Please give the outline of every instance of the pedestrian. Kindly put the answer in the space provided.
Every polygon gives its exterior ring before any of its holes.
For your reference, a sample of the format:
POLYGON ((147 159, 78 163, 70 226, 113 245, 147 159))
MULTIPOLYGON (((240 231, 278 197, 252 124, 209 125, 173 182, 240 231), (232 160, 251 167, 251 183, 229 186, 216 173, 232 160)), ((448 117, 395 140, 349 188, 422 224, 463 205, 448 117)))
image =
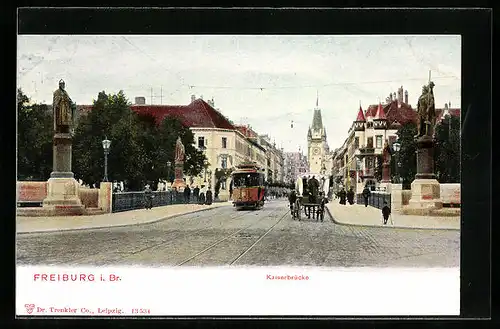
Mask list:
POLYGON ((344 188, 345 187, 342 187, 339 193, 338 193, 340 201, 338 202, 342 205, 345 205, 346 203, 346 192, 344 188))
POLYGON ((297 199, 296 191, 294 190, 292 190, 289 194, 288 198, 290 210, 293 210, 293 208, 297 199))
POLYGON ((190 203, 191 190, 189 186, 186 186, 184 190, 184 195, 185 203, 189 203, 188 204, 190 203))
POLYGON ((231 180, 229 187, 229 199, 232 200, 233 188, 233 181, 231 180))
POLYGON ((364 200, 365 207, 367 207, 369 202, 369 198, 371 195, 370 189, 369 189, 367 185, 365 185, 365 186, 362 193, 364 200))
POLYGON ((386 225, 388 219, 391 214, 391 210, 387 203, 387 201, 384 201, 384 207, 382 209, 383 220, 383 224, 386 225))
POLYGON ((195 202, 199 203, 199 199, 200 189, 198 185, 193 189, 193 196, 195 200, 195 202))
POLYGON ((211 205, 213 201, 212 196, 212 194, 211 187, 209 186, 206 192, 206 199, 205 204, 207 205, 211 205))
POLYGON ((198 203, 202 205, 205 204, 206 187, 203 184, 202 187, 200 191, 198 202, 198 203))
POLYGON ((349 191, 347 193, 347 199, 350 205, 353 205, 354 203, 354 196, 355 194, 353 190, 353 187, 350 187, 349 191))
POLYGON ((148 209, 152 209, 152 203, 153 193, 151 189, 149 184, 148 183, 145 187, 144 193, 145 199, 145 208, 148 209))

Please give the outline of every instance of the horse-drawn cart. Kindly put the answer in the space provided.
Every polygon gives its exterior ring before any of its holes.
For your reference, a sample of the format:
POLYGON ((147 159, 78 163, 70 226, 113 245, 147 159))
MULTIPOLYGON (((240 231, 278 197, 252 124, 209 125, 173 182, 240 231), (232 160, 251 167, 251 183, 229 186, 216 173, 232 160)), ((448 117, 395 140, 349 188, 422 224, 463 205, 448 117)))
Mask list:
POLYGON ((325 206, 327 202, 327 198, 329 187, 329 182, 328 177, 318 174, 304 174, 306 175, 299 176, 296 182, 295 190, 296 198, 295 202, 291 206, 291 212, 292 218, 301 221, 302 217, 302 210, 308 219, 310 218, 322 221, 324 220, 325 206), (309 181, 314 176, 317 180, 319 184, 316 191, 314 184, 311 185, 309 181))

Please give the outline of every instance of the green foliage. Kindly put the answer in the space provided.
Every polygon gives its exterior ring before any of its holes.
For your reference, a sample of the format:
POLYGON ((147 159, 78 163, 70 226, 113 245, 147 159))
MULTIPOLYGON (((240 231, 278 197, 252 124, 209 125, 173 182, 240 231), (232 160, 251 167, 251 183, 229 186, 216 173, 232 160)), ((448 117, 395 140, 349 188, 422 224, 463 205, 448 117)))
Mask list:
POLYGON ((409 189, 413 180, 414 180, 417 170, 416 159, 416 143, 414 137, 418 131, 415 123, 409 122, 402 126, 397 133, 399 141, 401 145, 400 151, 392 157, 391 161, 392 163, 392 168, 395 168, 396 161, 400 161, 401 165, 398 169, 399 174, 402 180, 403 188, 405 189, 409 189))
POLYGON ((52 170, 52 152, 53 124, 53 116, 47 105, 41 104, 29 104, 29 97, 24 94, 20 88, 17 92, 18 132, 17 144, 18 180, 29 180, 44 181, 48 179, 52 170))
POLYGON ((440 183, 460 183, 460 117, 450 117, 436 126, 435 136, 436 140, 435 154, 435 172, 440 183))
POLYGON ((158 126, 154 117, 150 115, 139 115, 132 111, 129 102, 121 90, 118 94, 114 95, 101 92, 94 102, 92 110, 81 119, 75 133, 74 144, 74 175, 89 184, 97 184, 102 180, 104 172, 104 154, 101 141, 106 137, 112 141, 110 152, 108 156, 108 180, 113 181, 124 181, 128 190, 141 190, 147 182, 154 190, 159 180, 166 179, 173 182, 174 174, 174 156, 176 139, 180 136, 185 147, 186 157, 184 164, 184 172, 188 175, 198 175, 203 168, 204 155, 194 147, 194 136, 190 129, 184 126, 175 118, 166 117, 158 126), (172 166, 167 166, 168 161, 172 166))

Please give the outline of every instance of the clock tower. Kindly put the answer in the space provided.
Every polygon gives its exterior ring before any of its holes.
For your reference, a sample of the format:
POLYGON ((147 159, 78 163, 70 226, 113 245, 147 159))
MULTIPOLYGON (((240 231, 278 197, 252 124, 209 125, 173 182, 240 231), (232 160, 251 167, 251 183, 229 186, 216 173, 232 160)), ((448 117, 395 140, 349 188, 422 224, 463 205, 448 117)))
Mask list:
POLYGON ((326 138, 326 130, 323 125, 321 111, 318 106, 318 100, 317 98, 316 107, 314 110, 312 126, 309 127, 307 136, 308 142, 308 153, 309 171, 312 173, 329 173, 331 168, 328 163, 329 149, 326 138))

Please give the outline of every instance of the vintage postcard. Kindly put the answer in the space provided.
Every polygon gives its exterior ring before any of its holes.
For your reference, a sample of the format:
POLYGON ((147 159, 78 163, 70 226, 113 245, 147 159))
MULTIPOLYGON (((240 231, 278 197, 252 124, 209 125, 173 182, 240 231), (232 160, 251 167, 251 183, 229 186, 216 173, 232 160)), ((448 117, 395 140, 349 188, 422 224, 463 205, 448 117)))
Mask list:
POLYGON ((96 316, 338 315, 459 315, 460 300, 460 206, 461 37, 452 35, 20 35, 17 39, 17 282, 17 316, 96 316))

